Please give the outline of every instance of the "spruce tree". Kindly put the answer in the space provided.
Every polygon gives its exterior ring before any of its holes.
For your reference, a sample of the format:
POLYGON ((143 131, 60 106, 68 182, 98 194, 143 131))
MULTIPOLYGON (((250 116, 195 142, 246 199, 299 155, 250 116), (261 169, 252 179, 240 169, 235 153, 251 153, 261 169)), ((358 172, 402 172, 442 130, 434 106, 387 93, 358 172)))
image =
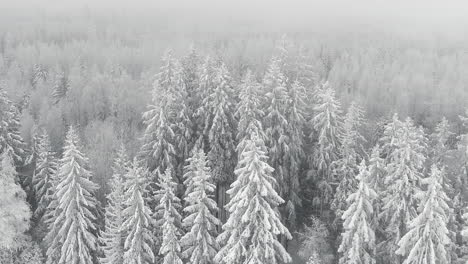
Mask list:
POLYGON ((342 255, 339 262, 341 264, 346 264, 375 263, 375 237, 372 219, 374 215, 373 210, 373 202, 377 197, 376 192, 370 187, 368 182, 370 174, 364 160, 362 160, 359 166, 359 173, 356 177, 358 183, 359 181, 357 190, 348 197, 347 201, 349 205, 347 209, 342 215, 344 231, 342 238, 341 244, 338 250, 342 255))
POLYGON ((219 220, 213 214, 217 209, 217 203, 213 200, 213 196, 215 189, 215 185, 211 182, 211 176, 204 153, 202 149, 196 151, 188 161, 187 170, 187 174, 191 174, 190 187, 187 188, 188 191, 185 196, 185 206, 184 211, 187 215, 183 220, 183 226, 189 231, 181 238, 181 243, 183 247, 183 256, 193 264, 209 264, 214 263, 214 258, 218 249, 218 245, 216 241, 217 233, 217 228, 220 224, 219 220))
POLYGON ((449 236, 449 232, 447 225, 450 209, 447 203, 449 199, 445 193, 442 184, 443 183, 444 171, 440 169, 434 164, 431 168, 431 172, 429 177, 422 179, 422 183, 427 186, 427 190, 420 190, 415 194, 416 198, 421 199, 419 206, 419 212, 418 216, 410 221, 408 226, 409 230, 401 239, 398 244, 400 246, 396 253, 405 257, 403 264, 449 263, 449 257, 447 249, 451 242, 449 236))
POLYGON ((13 103, 8 97, 5 91, 0 87, 0 153, 4 153, 6 151, 10 152, 11 155, 16 163, 22 163, 25 157, 26 153, 26 147, 19 130, 20 129, 19 114, 17 109, 13 103))
POLYGON ((211 101, 210 95, 214 93, 216 73, 217 73, 215 62, 210 57, 206 57, 202 65, 200 70, 199 83, 197 94, 199 95, 201 100, 200 105, 196 110, 194 114, 195 125, 196 127, 195 131, 197 134, 197 138, 202 142, 199 142, 206 152, 209 149, 206 143, 208 142, 208 135, 212 120, 212 116, 211 101))
POLYGON ((135 157, 125 176, 124 187, 124 208, 122 212, 123 220, 121 231, 125 232, 124 249, 124 264, 149 264, 154 263, 155 257, 153 249, 152 222, 151 211, 144 198, 146 186, 148 182, 145 176, 146 172, 139 164, 140 163, 135 157))
POLYGON ((51 200, 54 194, 53 181, 54 176, 57 171, 57 160, 53 151, 52 151, 48 134, 44 130, 38 134, 37 142, 37 148, 38 156, 36 162, 36 167, 33 174, 32 183, 34 188, 37 205, 36 209, 34 213, 36 217, 41 218, 45 212, 48 207, 51 200))
POLYGON ((304 122, 303 109, 304 105, 302 98, 305 93, 304 88, 299 82, 295 82, 289 87, 286 78, 281 69, 282 60, 277 58, 273 58, 264 77, 263 82, 265 97, 265 114, 264 122, 265 126, 266 142, 269 149, 269 162, 275 170, 273 174, 277 181, 279 189, 280 196, 284 197, 286 201, 284 205, 281 209, 283 218, 287 220, 291 227, 294 227, 296 220, 296 206, 301 203, 299 196, 299 171, 304 153, 302 149, 303 143, 303 128, 304 122))
POLYGON ((24 234, 28 230, 31 213, 29 206, 26 201, 26 194, 17 182, 17 175, 13 160, 12 153, 5 148, 1 155, 0 174, 0 251, 3 249, 15 249, 20 246, 17 242, 24 234))
POLYGON ((263 131, 261 119, 262 121, 264 114, 261 108, 260 84, 255 81, 253 73, 249 70, 248 70, 241 84, 239 98, 241 99, 237 105, 236 114, 238 121, 237 140, 238 144, 237 149, 238 157, 241 154, 246 141, 250 139, 250 134, 257 133, 261 138, 266 139, 266 136, 263 131))
POLYGON ((381 222, 383 223, 387 238, 382 245, 384 250, 389 254, 389 260, 393 262, 398 262, 401 258, 395 254, 400 240, 408 231, 408 225, 417 215, 417 204, 418 200, 416 194, 420 192, 421 188, 420 184, 423 177, 422 171, 424 166, 426 146, 426 139, 422 128, 415 127, 412 120, 408 117, 402 124, 396 116, 393 122, 387 125, 385 130, 384 145, 384 149, 389 150, 387 160, 386 172, 384 183, 385 189, 382 194, 381 222))
POLYGON ((123 211, 126 207, 124 183, 125 183, 125 176, 129 169, 129 162, 124 145, 122 145, 118 151, 114 161, 113 174, 110 184, 112 191, 107 195, 108 203, 105 212, 105 228, 101 233, 100 239, 104 256, 101 260, 101 263, 106 264, 124 264, 124 251, 125 233, 123 229, 124 216, 123 211))
POLYGON ((166 168, 175 166, 176 148, 174 145, 175 138, 174 125, 174 112, 172 108, 175 95, 176 85, 176 63, 172 56, 172 52, 168 50, 163 58, 163 63, 154 83, 152 94, 152 101, 147 110, 143 115, 143 121, 146 127, 143 137, 143 144, 140 155, 146 162, 150 172, 154 172, 153 177, 157 177, 156 168, 160 172, 164 172, 166 168))
POLYGON ((274 189, 276 183, 272 173, 274 169, 267 163, 268 159, 264 142, 258 135, 251 135, 252 139, 247 141, 235 173, 237 177, 236 181, 231 184, 231 188, 228 192, 231 199, 226 207, 229 212, 229 219, 223 226, 223 233, 217 238, 222 247, 214 259, 216 263, 225 264, 254 263, 258 264, 267 263, 273 264, 280 263, 289 263, 292 259, 277 238, 282 234, 290 240, 291 236, 287 228, 282 223, 277 207, 284 202, 274 189))
POLYGON ((343 126, 343 132, 341 140, 339 160, 333 161, 331 165, 334 176, 339 182, 331 206, 335 213, 335 224, 341 219, 342 214, 348 206, 346 201, 350 194, 354 193, 357 189, 358 183, 356 176, 359 172, 358 164, 362 159, 363 148, 362 144, 365 140, 359 131, 363 123, 363 111, 360 106, 353 102, 350 106, 346 115, 345 116, 343 126))
POLYGON ((182 264, 180 240, 182 228, 181 217, 179 210, 181 209, 180 200, 175 194, 176 185, 173 180, 171 170, 167 169, 164 174, 160 174, 158 186, 160 189, 157 191, 156 198, 159 202, 157 209, 156 208, 159 217, 157 224, 161 229, 162 239, 159 254, 163 256, 163 264, 182 264))
POLYGON ((208 130, 208 134, 209 150, 207 155, 210 166, 212 170, 213 179, 217 186, 216 196, 218 201, 219 215, 220 220, 224 222, 226 218, 225 205, 227 201, 226 196, 226 190, 234 176, 233 173, 236 162, 235 144, 236 126, 234 117, 235 103, 231 78, 225 65, 222 63, 216 72, 214 83, 214 88, 208 98, 204 102, 205 106, 211 114, 208 130))
POLYGON ((302 202, 299 196, 300 188, 300 175, 302 163, 305 157, 304 149, 304 127, 306 122, 305 119, 305 104, 304 100, 306 92, 305 91, 305 87, 296 80, 289 88, 288 91, 290 102, 287 109, 288 131, 289 142, 288 147, 289 151, 286 152, 288 156, 286 160, 286 166, 288 173, 286 184, 285 194, 286 205, 287 225, 290 230, 295 228, 297 215, 297 206, 300 206, 302 202))
POLYGON ((51 242, 47 251, 47 263, 70 264, 90 264, 94 263, 93 257, 95 256, 97 240, 95 235, 96 229, 96 216, 97 202, 93 193, 98 189, 98 186, 90 180, 92 175, 88 168, 88 160, 82 152, 78 136, 73 127, 70 127, 66 136, 63 156, 58 169, 58 177, 59 181, 56 187, 55 194, 57 201, 57 206, 55 209, 53 222, 47 235, 46 240, 51 242))
POLYGON ((335 91, 330 87, 328 83, 324 83, 317 92, 317 102, 313 109, 314 115, 310 121, 313 132, 311 133, 310 138, 312 142, 316 142, 311 157, 313 166, 316 170, 319 178, 318 187, 322 193, 321 203, 327 204, 330 200, 333 191, 331 185, 336 179, 334 180, 330 165, 340 157, 340 149, 343 123, 342 118, 341 104, 335 97, 335 91))
POLYGON ((433 149, 433 153, 432 154, 434 162, 441 162, 446 157, 448 149, 448 141, 454 134, 454 133, 450 131, 450 125, 448 121, 444 116, 439 123, 437 125, 434 132, 431 136, 431 141, 433 149))

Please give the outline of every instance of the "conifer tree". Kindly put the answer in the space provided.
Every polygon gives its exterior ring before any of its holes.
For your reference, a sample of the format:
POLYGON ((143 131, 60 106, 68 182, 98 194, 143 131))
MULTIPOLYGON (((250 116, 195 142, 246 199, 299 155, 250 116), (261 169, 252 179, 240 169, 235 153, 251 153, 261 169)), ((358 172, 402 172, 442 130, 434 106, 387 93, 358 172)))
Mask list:
POLYGON ((240 157, 245 143, 253 133, 257 133, 262 139, 266 139, 266 136, 263 131, 261 121, 265 113, 261 110, 260 84, 255 81, 252 72, 248 70, 243 80, 240 88, 239 103, 237 104, 236 115, 239 121, 238 123, 237 138, 238 145, 237 148, 237 152, 240 157))
POLYGON ((13 160, 12 153, 5 148, 1 155, 0 174, 0 251, 3 249, 15 249, 20 246, 17 242, 24 234, 28 230, 31 213, 30 209, 26 201, 26 194, 17 183, 17 175, 13 160))
POLYGON ((340 153, 339 158, 331 164, 333 176, 339 181, 331 206, 335 213, 335 223, 341 220, 342 213, 348 206, 346 201, 349 196, 357 190, 358 182, 356 176, 359 172, 358 164, 362 160, 362 156, 363 151, 362 144, 365 140, 359 131, 363 123, 363 111, 360 106, 353 102, 350 106, 346 115, 345 116, 343 126, 343 132, 339 149, 340 153))
POLYGON ((362 160, 359 169, 359 173, 356 177, 358 182, 358 187, 356 191, 350 195, 347 201, 349 205, 347 209, 342 215, 344 230, 340 247, 339 246, 338 252, 342 254, 339 263, 344 264, 375 263, 375 237, 372 220, 373 215, 373 201, 378 197, 374 190, 369 187, 368 180, 370 176, 369 172, 364 160, 362 160))
POLYGON ((324 83, 317 92, 317 104, 313 107, 314 115, 310 121, 313 132, 310 136, 312 141, 316 141, 313 153, 312 154, 312 162, 318 174, 319 180, 318 188, 322 191, 322 203, 328 203, 332 194, 332 188, 330 184, 335 181, 331 172, 331 164, 339 158, 343 123, 341 115, 342 114, 340 102, 335 97, 335 91, 330 87, 328 83, 324 83))
POLYGON ((175 114, 174 123, 174 130, 176 146, 176 165, 175 170, 177 179, 181 184, 183 181, 183 171, 186 159, 189 157, 189 153, 195 143, 193 132, 194 127, 193 122, 193 113, 190 104, 191 104, 189 94, 183 75, 182 68, 178 65, 176 75, 176 85, 172 110, 175 114))
POLYGON ((277 58, 273 58, 264 77, 263 82, 265 93, 265 116, 264 121, 265 127, 266 141, 269 151, 270 164, 275 169, 273 174, 278 184, 280 196, 284 197, 286 201, 280 210, 282 211, 282 216, 293 228, 296 220, 296 206, 301 203, 299 196, 299 170, 304 153, 302 149, 303 141, 303 128, 304 122, 302 97, 304 93, 304 88, 298 81, 289 86, 287 85, 287 81, 281 69, 282 61, 277 58))
POLYGON ((200 106, 196 110, 194 120, 195 118, 195 122, 197 137, 201 142, 205 151, 208 151, 209 149, 206 143, 208 142, 208 135, 212 120, 211 103, 210 105, 211 100, 210 95, 214 93, 216 73, 217 73, 215 62, 209 57, 206 57, 200 70, 199 83, 197 94, 200 96, 201 100, 200 106))
MULTIPOLYGON (((164 172, 166 168, 175 166, 176 148, 174 145, 175 136, 174 127, 174 112, 171 108, 174 100, 176 88, 176 75, 177 71, 176 66, 176 62, 172 57, 172 53, 169 49, 163 58, 163 63, 154 83, 152 94, 152 101, 147 110, 143 115, 143 121, 146 127, 143 137, 143 145, 140 155, 146 162, 150 172, 154 172, 156 168, 160 172, 164 172)), ((157 172, 152 176, 157 177, 157 172)))
POLYGON ((420 190, 414 195, 421 200, 419 206, 419 213, 417 217, 411 220, 408 226, 409 230, 401 239, 398 244, 400 246, 396 253, 406 257, 403 264, 449 263, 447 248, 451 242, 449 236, 449 231, 446 226, 449 219, 447 214, 451 211, 448 205, 448 198, 444 191, 442 184, 444 175, 444 171, 440 169, 435 165, 432 165, 430 176, 426 178, 422 179, 422 183, 427 186, 427 191, 420 190))
POLYGON ((384 149, 391 150, 388 153, 386 171, 387 171, 384 182, 385 189, 382 194, 381 220, 385 228, 387 239, 382 245, 384 250, 389 253, 389 260, 398 262, 400 258, 395 254, 399 241, 408 231, 408 225, 417 215, 417 204, 418 200, 416 194, 420 192, 421 188, 420 183, 423 177, 422 170, 425 162, 426 140, 423 130, 415 127, 412 120, 408 118, 402 123, 394 116, 394 121, 386 126, 384 141, 384 149))
POLYGON ((59 70, 56 75, 55 80, 55 81, 52 93, 52 97, 54 100, 55 104, 59 103, 67 94, 69 89, 70 84, 68 78, 66 74, 63 70, 59 70))
POLYGON ((187 92, 189 99, 189 108, 191 113, 194 113, 201 103, 202 99, 201 95, 199 93, 200 69, 200 65, 202 60, 195 47, 196 46, 192 44, 190 47, 190 52, 181 60, 182 72, 182 78, 184 82, 187 92))
POLYGON ((57 171, 57 160, 53 151, 52 151, 48 134, 44 130, 38 135, 37 142, 37 149, 38 155, 36 163, 36 167, 34 171, 32 182, 34 188, 37 205, 36 209, 34 213, 36 217, 41 218, 45 212, 48 207, 51 200, 54 194, 53 181, 54 176, 57 171))
POLYGON ((226 202, 226 190, 234 176, 233 173, 236 162, 235 144, 236 126, 234 117, 235 105, 232 83, 232 81, 225 65, 222 63, 216 71, 214 83, 214 88, 212 92, 204 102, 205 106, 211 114, 208 130, 209 151, 207 155, 210 166, 212 170, 213 179, 217 186, 216 196, 218 201, 219 215, 220 220, 224 222, 226 218, 225 206, 226 202))
POLYGON ((188 161, 187 170, 187 174, 191 174, 190 186, 185 196, 185 206, 184 211, 188 214, 183 220, 183 226, 189 231, 182 237, 181 241, 183 248, 183 256, 193 264, 209 264, 214 263, 214 258, 218 249, 218 245, 216 241, 217 233, 217 228, 220 224, 219 220, 213 214, 217 209, 217 205, 213 198, 213 194, 215 190, 215 185, 210 182, 211 178, 210 172, 207 163, 206 157, 202 149, 198 149, 188 161))
POLYGON ((431 141, 433 149, 433 153, 432 153, 434 161, 437 162, 441 162, 446 155, 448 150, 448 141, 454 134, 454 133, 450 131, 450 125, 448 121, 444 116, 439 123, 437 125, 434 132, 431 136, 431 141))
POLYGON ((180 200, 175 194, 176 185, 173 180, 170 169, 167 169, 164 174, 159 174, 159 181, 158 185, 160 189, 157 191, 156 198, 159 202, 157 209, 158 215, 162 217, 158 219, 157 225, 162 229, 162 239, 159 254, 163 256, 163 264, 182 264, 180 240, 182 228, 181 217, 179 210, 181 209, 180 200))
POLYGON ((305 109, 305 103, 303 98, 305 98, 305 87, 296 80, 288 89, 288 93, 290 100, 287 110, 288 130, 288 135, 289 139, 286 163, 286 167, 288 172, 285 193, 287 221, 287 225, 290 230, 294 228, 296 224, 297 206, 301 205, 301 198, 299 197, 300 187, 300 172, 301 164, 305 156, 303 149, 304 145, 304 141, 305 109))
POLYGON ((11 102, 6 93, 1 87, 0 90, 0 154, 8 150, 16 163, 22 163, 26 153, 25 148, 26 150, 25 144, 21 136, 19 131, 20 125, 19 118, 19 114, 13 102, 11 102))
MULTIPOLYGON (((386 168, 384 159, 380 157, 380 147, 381 146, 377 145, 372 148, 371 155, 369 159, 369 176, 368 183, 369 187, 375 191, 379 196, 383 190, 384 186, 383 185, 385 173, 386 168)), ((375 199, 373 205, 373 209, 374 215, 372 219, 374 230, 378 227, 379 223, 379 218, 381 207, 381 199, 375 199)))
POLYGON ((98 189, 98 186, 90 180, 92 175, 88 168, 88 160, 81 151, 79 139, 73 127, 70 127, 66 136, 63 157, 60 161, 60 166, 58 169, 58 177, 59 181, 56 187, 56 191, 57 206, 55 210, 53 222, 47 235, 46 240, 51 242, 47 251, 47 263, 70 264, 92 264, 96 249, 96 244, 97 240, 95 235, 96 227, 96 216, 97 202, 93 193, 98 189))
POLYGON ((272 175, 273 169, 267 162, 266 148, 263 140, 256 135, 251 135, 252 139, 247 141, 235 173, 237 177, 236 181, 231 184, 231 188, 228 192, 231 199, 227 206, 229 213, 229 219, 223 226, 223 233, 217 238, 222 247, 215 258, 215 263, 226 264, 254 263, 258 264, 267 263, 273 264, 280 263, 289 263, 291 258, 278 239, 278 235, 283 235, 290 239, 291 235, 287 229, 281 222, 278 206, 285 201, 277 193, 274 188, 276 182, 272 175))
POLYGON ((125 183, 125 176, 129 169, 129 163, 124 145, 122 144, 114 161, 113 174, 110 184, 112 191, 107 195, 108 204, 105 210, 105 229, 101 233, 100 240, 102 244, 102 250, 105 256, 101 259, 101 263, 106 264, 124 264, 124 251, 125 233, 123 229, 124 216, 123 211, 126 207, 124 183, 125 183))
POLYGON ((125 232, 124 251, 124 264, 149 264, 154 263, 155 257, 153 251, 153 238, 151 229, 152 223, 151 211, 144 198, 146 186, 148 181, 145 176, 145 170, 141 168, 136 158, 135 157, 125 176, 124 189, 124 202, 122 231, 125 232))

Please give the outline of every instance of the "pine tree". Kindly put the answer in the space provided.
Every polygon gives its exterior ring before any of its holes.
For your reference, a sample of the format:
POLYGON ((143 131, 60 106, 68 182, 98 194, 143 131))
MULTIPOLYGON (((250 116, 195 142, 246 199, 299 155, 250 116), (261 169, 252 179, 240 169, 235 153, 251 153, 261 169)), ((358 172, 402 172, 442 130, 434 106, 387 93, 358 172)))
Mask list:
POLYGON ((339 183, 334 196, 331 206, 335 213, 335 224, 341 219, 342 214, 348 206, 346 201, 349 196, 357 190, 358 182, 356 176, 359 172, 358 164, 362 159, 363 148, 362 144, 365 140, 359 131, 363 123, 363 111, 360 106, 353 102, 350 106, 346 115, 345 116, 343 126, 343 134, 342 134, 339 159, 335 161, 333 161, 331 165, 334 178, 338 179, 339 183))
POLYGON ((278 184, 280 196, 285 197, 286 202, 281 209, 283 218, 287 220, 291 227, 294 227, 296 220, 296 206, 301 203, 299 196, 299 170, 304 153, 302 149, 303 141, 303 128, 304 122, 302 97, 304 93, 304 88, 298 81, 289 86, 287 85, 287 81, 281 70, 282 60, 273 58, 264 77, 263 83, 265 91, 265 105, 266 105, 264 122, 265 126, 266 141, 269 149, 269 162, 274 169, 274 176, 278 184))
POLYGON ((181 247, 179 242, 181 235, 181 226, 182 228, 181 217, 178 211, 181 209, 180 200, 175 194, 176 185, 173 180, 170 169, 167 169, 165 173, 159 175, 159 181, 158 185, 160 189, 157 191, 156 198, 159 202, 159 205, 156 210, 161 217, 158 221, 157 225, 162 229, 162 240, 159 254, 163 256, 163 264, 182 264, 181 255, 181 247))
POLYGON ((182 76, 187 92, 188 96, 188 100, 190 100, 189 105, 190 112, 194 113, 201 103, 201 98, 199 92, 200 70, 200 65, 202 61, 193 43, 190 47, 190 52, 181 60, 182 70, 182 76))
POLYGON ((208 128, 208 133, 209 151, 207 155, 210 166, 212 170, 213 179, 217 186, 217 197, 219 212, 219 217, 221 221, 225 221, 226 217, 226 213, 224 207, 226 203, 226 190, 228 185, 234 177, 233 172, 236 162, 235 144, 236 126, 234 116, 234 111, 235 104, 231 77, 230 76, 225 65, 222 63, 216 72, 214 83, 214 88, 212 92, 204 102, 205 106, 211 114, 210 122, 208 128))
POLYGON ((303 150, 304 142, 305 110, 305 103, 303 98, 305 98, 305 87, 296 80, 289 88, 288 91, 290 102, 287 109, 288 131, 288 135, 289 139, 286 163, 288 174, 285 191, 286 209, 288 228, 291 229, 295 228, 297 211, 296 207, 301 205, 301 198, 299 197, 300 187, 300 170, 305 154, 303 150))
POLYGON ((54 194, 53 183, 53 178, 57 171, 57 160, 55 154, 52 150, 48 134, 44 131, 38 134, 37 142, 37 149, 38 155, 32 181, 34 188, 37 205, 34 215, 39 218, 41 218, 45 212, 48 207, 51 200, 54 194))
POLYGON ((102 244, 102 250, 105 256, 101 259, 101 263, 106 264, 124 264, 124 250, 125 234, 123 228, 124 216, 123 211, 126 206, 124 197, 125 191, 124 187, 125 177, 129 169, 129 163, 124 144, 120 148, 114 161, 113 176, 110 182, 110 186, 112 186, 112 191, 107 195, 108 204, 105 210, 105 230, 101 232, 100 240, 102 244))
POLYGON ((210 264, 215 262, 213 261, 218 249, 218 245, 216 241, 217 233, 217 228, 220 224, 219 220, 212 214, 217 211, 217 205, 212 196, 215 190, 215 185, 210 182, 211 178, 210 172, 207 163, 206 157, 203 150, 197 150, 190 159, 186 160, 190 163, 186 166, 187 174, 191 174, 190 187, 186 189, 190 191, 185 196, 185 205, 184 212, 188 214, 183 220, 183 225, 188 231, 181 239, 183 247, 183 256, 193 264, 210 264))
POLYGON ((17 109, 8 97, 5 91, 0 87, 0 153, 7 151, 11 153, 11 155, 16 163, 21 163, 26 153, 25 148, 26 150, 25 144, 20 134, 19 129, 20 128, 19 115, 17 109))
POLYGON ((145 174, 146 173, 141 167, 135 157, 125 177, 124 188, 124 208, 122 212, 123 220, 121 231, 125 232, 124 251, 124 264, 147 264, 154 263, 155 257, 153 251, 153 245, 154 243, 151 230, 152 224, 151 211, 144 198, 147 181, 145 174))
MULTIPOLYGON (((174 112, 172 108, 174 99, 176 87, 176 62, 172 57, 172 53, 169 49, 163 58, 163 63, 154 83, 152 94, 152 101, 147 110, 143 115, 143 121, 146 127, 143 137, 143 145, 140 155, 145 160, 150 171, 153 172, 157 169, 162 173, 167 168, 175 166, 176 148, 174 145, 175 138, 174 125, 174 112)), ((156 171, 153 176, 156 177, 157 173, 156 171)))
POLYGON ((267 139, 263 131, 261 121, 264 115, 264 113, 261 108, 261 99, 259 91, 261 87, 260 84, 255 81, 252 72, 248 70, 243 80, 240 88, 239 103, 237 104, 236 115, 238 119, 237 142, 238 142, 237 151, 239 157, 244 147, 245 143, 249 138, 251 134, 256 133, 263 139, 267 139))
MULTIPOLYGON (((383 189, 383 183, 386 170, 385 163, 384 159, 380 157, 380 147, 381 146, 377 145, 372 148, 371 155, 369 159, 369 176, 368 183, 369 187, 375 191, 379 196, 383 189)), ((379 222, 379 218, 381 207, 381 203, 380 199, 374 200, 373 209, 374 215, 372 219, 374 230, 378 228, 379 222)))
POLYGON ((431 140, 433 148, 433 158, 435 162, 441 162, 443 159, 447 154, 448 148, 447 143, 448 145, 448 141, 454 134, 454 133, 450 131, 450 125, 448 121, 444 116, 442 119, 437 125, 434 132, 431 136, 431 140))
POLYGON ((224 264, 255 263, 259 264, 264 263, 274 264, 279 263, 289 263, 292 259, 278 240, 278 235, 283 235, 290 239, 291 235, 281 221, 277 206, 285 201, 277 193, 274 188, 275 180, 272 176, 273 168, 268 165, 265 144, 257 135, 251 135, 252 140, 248 140, 241 156, 238 167, 235 172, 237 178, 235 182, 231 184, 231 188, 228 192, 231 199, 227 206, 229 213, 229 219, 223 226, 223 233, 217 238, 222 247, 214 259, 216 263, 224 264))
POLYGON ((343 213, 342 218, 344 221, 344 231, 341 244, 338 250, 342 255, 339 262, 341 264, 345 264, 376 263, 374 258, 375 250, 375 236, 372 223, 373 211, 373 201, 378 197, 374 190, 369 187, 368 181, 370 174, 364 160, 362 160, 359 169, 359 173, 356 177, 359 183, 356 191, 350 195, 347 201, 349 205, 346 211, 343 213))
POLYGON ((370 187, 378 193, 379 193, 381 188, 382 188, 383 183, 383 179, 385 172, 385 161, 381 156, 381 146, 377 145, 372 148, 371 154, 369 160, 369 170, 370 176, 369 183, 370 187))
POLYGON ((71 127, 67 133, 65 143, 63 157, 60 161, 60 166, 58 169, 58 177, 59 181, 56 190, 57 207, 55 208, 54 219, 46 238, 47 241, 51 241, 47 250, 47 263, 70 264, 92 264, 95 255, 97 239, 95 235, 96 227, 96 214, 97 202, 94 196, 94 192, 98 189, 98 186, 90 180, 92 174, 88 169, 88 160, 81 151, 79 139, 73 127, 71 127))
POLYGON ((216 72, 217 74, 216 66, 214 62, 210 57, 206 57, 200 70, 199 85, 197 93, 200 96, 201 100, 200 106, 196 109, 195 116, 195 122, 196 128, 197 138, 201 138, 201 142, 205 151, 209 150, 205 143, 208 142, 208 135, 212 120, 211 101, 210 95, 214 93, 216 72))
POLYGON ((177 142, 176 147, 176 176, 179 182, 183 183, 183 170, 185 165, 185 161, 189 156, 190 151, 195 143, 193 133, 194 126, 192 121, 193 117, 190 100, 188 88, 184 82, 182 68, 178 66, 176 74, 176 85, 173 106, 173 110, 175 114, 174 124, 175 142, 177 142))
POLYGON ((418 264, 441 263, 449 263, 447 248, 451 242, 449 236, 449 232, 446 225, 448 221, 448 214, 450 211, 448 204, 448 198, 444 191, 442 184, 442 180, 444 176, 444 171, 440 169, 435 165, 432 164, 430 176, 426 178, 422 179, 422 183, 428 187, 426 191, 420 190, 415 194, 416 198, 421 199, 419 206, 419 212, 418 216, 410 221, 409 226, 409 230, 401 239, 398 244, 400 246, 396 253, 406 257, 403 264, 418 264))
POLYGON ((309 136, 313 142, 316 141, 313 153, 312 154, 312 162, 320 178, 318 187, 322 192, 322 203, 328 203, 331 197, 332 191, 331 183, 335 181, 331 172, 331 164, 339 158, 343 124, 341 114, 342 114, 340 102, 335 98, 335 91, 330 87, 328 83, 324 83, 317 92, 317 103, 313 109, 314 113, 315 113, 310 122, 312 127, 313 133, 309 136))
POLYGON ((386 126, 384 139, 384 149, 391 150, 388 153, 386 170, 387 172, 384 182, 385 189, 382 195, 382 203, 381 220, 385 227, 387 238, 382 245, 384 250, 389 253, 389 259, 392 261, 399 261, 399 257, 394 253, 397 249, 398 243, 408 230, 408 223, 412 221, 417 215, 417 198, 415 195, 420 192, 421 188, 420 183, 423 177, 422 170, 426 159, 425 157, 426 139, 422 128, 416 128, 409 117, 402 124, 396 116, 393 122, 386 126))
POLYGON ((17 183, 17 174, 14 165, 12 154, 12 152, 3 150, 5 151, 1 154, 0 181, 0 249, 16 249, 19 245, 17 243, 18 239, 28 230, 31 214, 30 209, 26 201, 26 194, 17 183))
POLYGON ((68 92, 70 84, 69 83, 68 77, 64 71, 63 70, 59 70, 56 75, 55 80, 55 82, 52 93, 52 98, 54 99, 55 103, 56 104, 60 102, 63 98, 65 98, 68 92))

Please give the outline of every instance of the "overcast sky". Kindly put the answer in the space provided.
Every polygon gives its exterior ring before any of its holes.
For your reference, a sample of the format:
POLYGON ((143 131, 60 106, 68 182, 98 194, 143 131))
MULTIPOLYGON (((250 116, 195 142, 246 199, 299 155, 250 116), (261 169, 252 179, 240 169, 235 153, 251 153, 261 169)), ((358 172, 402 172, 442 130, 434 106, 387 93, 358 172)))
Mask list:
POLYGON ((318 22, 339 25, 352 22, 366 22, 370 24, 384 23, 399 26, 417 26, 442 30, 464 30, 468 23, 468 0, 288 0, 278 1, 256 0, 0 0, 0 7, 29 8, 51 10, 77 9, 87 6, 90 10, 108 10, 113 9, 128 12, 150 11, 166 12, 176 19, 181 13, 186 19, 187 13, 199 18, 217 18, 237 20, 253 20, 258 22, 288 25, 305 25, 318 22))

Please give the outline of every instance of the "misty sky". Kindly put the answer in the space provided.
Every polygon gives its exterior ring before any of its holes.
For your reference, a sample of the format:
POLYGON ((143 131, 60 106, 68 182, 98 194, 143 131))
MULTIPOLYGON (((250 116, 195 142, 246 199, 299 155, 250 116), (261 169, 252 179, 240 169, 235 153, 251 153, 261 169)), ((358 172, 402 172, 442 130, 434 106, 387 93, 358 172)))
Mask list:
POLYGON ((187 19, 216 21, 217 20, 249 21, 274 26, 282 26, 303 27, 320 24, 337 26, 348 25, 352 23, 365 23, 376 26, 383 24, 404 28, 409 27, 432 29, 439 31, 465 30, 468 25, 468 0, 308 0, 288 0, 278 1, 256 0, 156 0, 15 0, 0 0, 0 6, 4 11, 6 7, 13 8, 32 8, 42 10, 74 10, 85 7, 91 10, 129 12, 164 13, 173 19, 187 19))

